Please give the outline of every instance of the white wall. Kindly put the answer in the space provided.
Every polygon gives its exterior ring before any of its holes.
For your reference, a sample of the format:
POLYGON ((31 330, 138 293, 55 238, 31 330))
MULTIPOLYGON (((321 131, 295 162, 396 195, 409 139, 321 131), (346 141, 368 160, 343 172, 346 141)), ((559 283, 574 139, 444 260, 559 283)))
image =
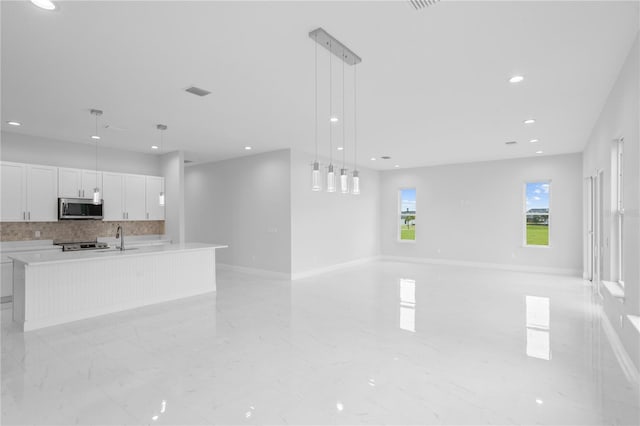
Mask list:
POLYGON ((596 123, 584 151, 583 170, 584 177, 594 176, 599 169, 604 171, 604 196, 605 206, 603 231, 605 244, 603 258, 605 263, 603 280, 617 280, 615 269, 615 242, 616 217, 614 213, 615 205, 613 168, 611 157, 613 141, 624 136, 624 194, 625 210, 623 231, 624 235, 624 301, 608 303, 606 299, 609 295, 605 293, 605 311, 631 357, 636 363, 636 367, 640 368, 640 349, 637 334, 632 333, 632 327, 624 321, 625 315, 640 315, 640 235, 640 151, 639 147, 640 127, 640 42, 638 38, 632 48, 596 123), (627 326, 621 327, 620 315, 627 326))
POLYGON ((165 234, 170 237, 173 243, 181 243, 185 242, 185 196, 184 173, 184 153, 180 150, 162 155, 162 174, 165 178, 165 234))
POLYGON ((382 173, 382 230, 382 255, 460 262, 492 264, 512 268, 578 274, 582 271, 581 242, 582 205, 581 178, 581 154, 564 155, 409 169, 382 173), (524 183, 551 179, 550 248, 524 247, 523 242, 524 183), (398 190, 404 187, 416 187, 416 242, 398 242, 398 190))
MULTIPOLYGON (((86 169, 95 169, 95 145, 90 143, 85 144, 57 140, 2 131, 0 145, 0 157, 1 161, 7 161, 86 169)), ((104 146, 105 142, 99 142, 98 159, 98 169, 106 171, 161 176, 162 174, 159 155, 139 153, 108 148, 104 146)))
MULTIPOLYGON (((366 169, 360 169, 361 185, 361 194, 357 196, 343 194, 311 191, 311 165, 314 157, 298 151, 291 151, 291 226, 292 276, 296 278, 340 264, 374 257, 380 255, 379 173, 366 169)), ((335 169, 339 174, 339 165, 335 169)))
POLYGON ((291 269, 290 153, 287 149, 218 162, 191 166, 185 169, 185 187, 186 241, 195 241, 228 244, 229 248, 218 250, 217 255, 218 262, 239 267, 265 270, 289 275, 291 269))

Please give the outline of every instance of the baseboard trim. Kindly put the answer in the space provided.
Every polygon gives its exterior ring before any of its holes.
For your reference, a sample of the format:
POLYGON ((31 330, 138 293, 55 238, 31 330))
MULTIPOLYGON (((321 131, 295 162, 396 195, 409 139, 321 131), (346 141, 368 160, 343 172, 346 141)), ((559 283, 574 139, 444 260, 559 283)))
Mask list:
POLYGON ((255 275, 259 275, 263 277, 281 280, 291 280, 291 274, 261 269, 256 268, 252 268, 234 265, 228 264, 224 264, 218 263, 217 266, 218 269, 243 273, 255 275))
POLYGON ((325 267, 300 272, 292 273, 291 278, 293 280, 297 280, 340 270, 347 269, 353 267, 380 260, 380 256, 373 256, 371 257, 363 258, 341 263, 336 264, 325 267))
POLYGON ((601 323, 605 334, 612 348, 614 354, 625 376, 630 383, 637 384, 640 378, 640 374, 626 350, 616 331, 604 309, 600 309, 601 323))
POLYGON ((524 265, 515 265, 478 262, 444 259, 422 258, 411 257, 393 256, 383 255, 380 260, 389 261, 431 264, 438 265, 459 266, 502 270, 524 272, 540 273, 571 276, 581 277, 583 271, 576 269, 562 268, 540 267, 524 265))

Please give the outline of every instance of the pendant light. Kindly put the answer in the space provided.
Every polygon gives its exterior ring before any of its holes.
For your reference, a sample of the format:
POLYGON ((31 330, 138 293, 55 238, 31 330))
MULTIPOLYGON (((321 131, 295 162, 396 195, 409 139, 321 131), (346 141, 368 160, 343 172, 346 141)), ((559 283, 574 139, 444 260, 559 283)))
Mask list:
POLYGON ((353 100, 354 102, 354 109, 353 107, 354 115, 354 162, 352 176, 352 195, 360 195, 360 190, 359 173, 357 169, 357 68, 358 67, 354 66, 353 76, 354 76, 353 90, 354 96, 353 100))
MULTIPOLYGON (((162 124, 157 124, 156 128, 160 131, 160 152, 162 155, 163 151, 163 133, 167 128, 167 126, 162 124)), ((163 188, 162 187, 158 197, 158 201, 160 206, 165 206, 165 194, 163 190, 163 188)))
POLYGON ((318 59, 317 47, 318 45, 317 40, 317 36, 316 34, 315 55, 315 75, 314 73, 315 81, 315 117, 314 115, 315 123, 315 159, 313 163, 312 170, 312 191, 320 191, 322 190, 320 169, 319 165, 318 156, 319 151, 318 138, 318 69, 318 64, 317 57, 318 59))
POLYGON ((344 48, 342 54, 343 59, 342 64, 342 131, 342 166, 340 174, 340 189, 342 194, 349 194, 348 176, 346 166, 346 124, 345 101, 345 66, 344 57, 345 59, 344 48))
MULTIPOLYGON (((333 162, 333 124, 340 121, 333 113, 333 74, 332 55, 336 55, 343 61, 342 78, 342 89, 343 95, 342 118, 343 134, 342 139, 343 163, 340 169, 340 192, 347 195, 350 191, 349 178, 346 162, 345 89, 345 64, 354 66, 362 61, 360 57, 343 44, 321 28, 317 28, 308 34, 316 42, 315 63, 315 136, 316 149, 315 158, 312 168, 312 191, 321 191, 321 178, 318 157, 318 75, 317 46, 319 45, 329 50, 329 164, 327 168, 327 192, 336 192, 336 177, 333 162)), ((356 159, 355 144, 354 140, 354 170, 352 174, 351 193, 356 195, 360 193, 359 180, 359 174, 355 167, 356 159)), ((355 118, 355 85, 354 87, 354 116, 355 118)), ((354 134, 356 122, 354 118, 354 134)))
MULTIPOLYGON (((333 88, 332 81, 332 56, 330 52, 329 57, 329 118, 329 144, 330 148, 329 153, 329 163, 327 175, 327 192, 336 192, 334 167, 332 163, 333 150, 332 146, 333 124, 332 124, 334 119, 333 112, 333 107, 332 103, 333 101, 332 92, 333 88)), ((332 43, 330 39, 329 44, 329 49, 331 53, 332 43)))
POLYGON ((95 133, 92 137, 95 141, 95 185, 93 193, 93 198, 92 200, 93 204, 100 204, 101 200, 101 196, 100 189, 98 186, 98 140, 100 140, 98 124, 98 118, 104 113, 100 110, 92 109, 91 108, 90 113, 95 116, 95 133))

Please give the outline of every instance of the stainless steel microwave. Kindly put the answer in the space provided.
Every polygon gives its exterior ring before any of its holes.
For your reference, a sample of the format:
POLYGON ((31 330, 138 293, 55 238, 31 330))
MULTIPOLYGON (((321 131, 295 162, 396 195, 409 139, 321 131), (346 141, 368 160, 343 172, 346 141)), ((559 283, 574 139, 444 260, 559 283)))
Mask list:
POLYGON ((103 220, 103 202, 101 199, 99 204, 94 203, 92 199, 70 198, 58 198, 58 220, 80 220, 84 219, 103 220))

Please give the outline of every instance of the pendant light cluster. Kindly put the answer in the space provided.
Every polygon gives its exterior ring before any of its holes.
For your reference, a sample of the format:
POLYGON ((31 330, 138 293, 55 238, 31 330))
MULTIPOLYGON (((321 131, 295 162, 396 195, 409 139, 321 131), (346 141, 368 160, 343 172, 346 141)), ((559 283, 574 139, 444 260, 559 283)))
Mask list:
POLYGON ((312 191, 322 191, 322 177, 318 158, 319 152, 318 129, 318 54, 317 49, 318 45, 325 47, 329 52, 329 116, 323 122, 329 123, 329 162, 326 175, 326 192, 337 192, 335 168, 333 162, 333 125, 340 120, 334 115, 333 106, 333 54, 342 59, 342 164, 339 181, 340 193, 347 194, 360 195, 359 173, 357 169, 357 164, 356 93, 356 65, 361 62, 361 58, 323 29, 319 28, 309 33, 309 37, 316 41, 315 48, 315 157, 312 167, 312 191), (354 152, 353 169, 350 189, 348 171, 346 163, 346 141, 345 86, 345 65, 354 66, 353 71, 353 136, 354 152))
POLYGON ((98 132, 99 129, 98 122, 99 117, 103 114, 103 111, 96 109, 91 109, 90 113, 95 116, 95 133, 91 137, 95 142, 95 173, 96 183, 94 188, 93 197, 93 204, 101 204, 101 196, 100 189, 98 186, 98 140, 101 139, 98 132))
MULTIPOLYGON (((160 132, 160 152, 162 155, 163 151, 163 133, 166 129, 167 131, 167 126, 163 124, 157 124, 156 127, 160 132)), ((158 197, 158 201, 160 206, 165 206, 165 196, 164 192, 161 187, 161 190, 158 197)))

